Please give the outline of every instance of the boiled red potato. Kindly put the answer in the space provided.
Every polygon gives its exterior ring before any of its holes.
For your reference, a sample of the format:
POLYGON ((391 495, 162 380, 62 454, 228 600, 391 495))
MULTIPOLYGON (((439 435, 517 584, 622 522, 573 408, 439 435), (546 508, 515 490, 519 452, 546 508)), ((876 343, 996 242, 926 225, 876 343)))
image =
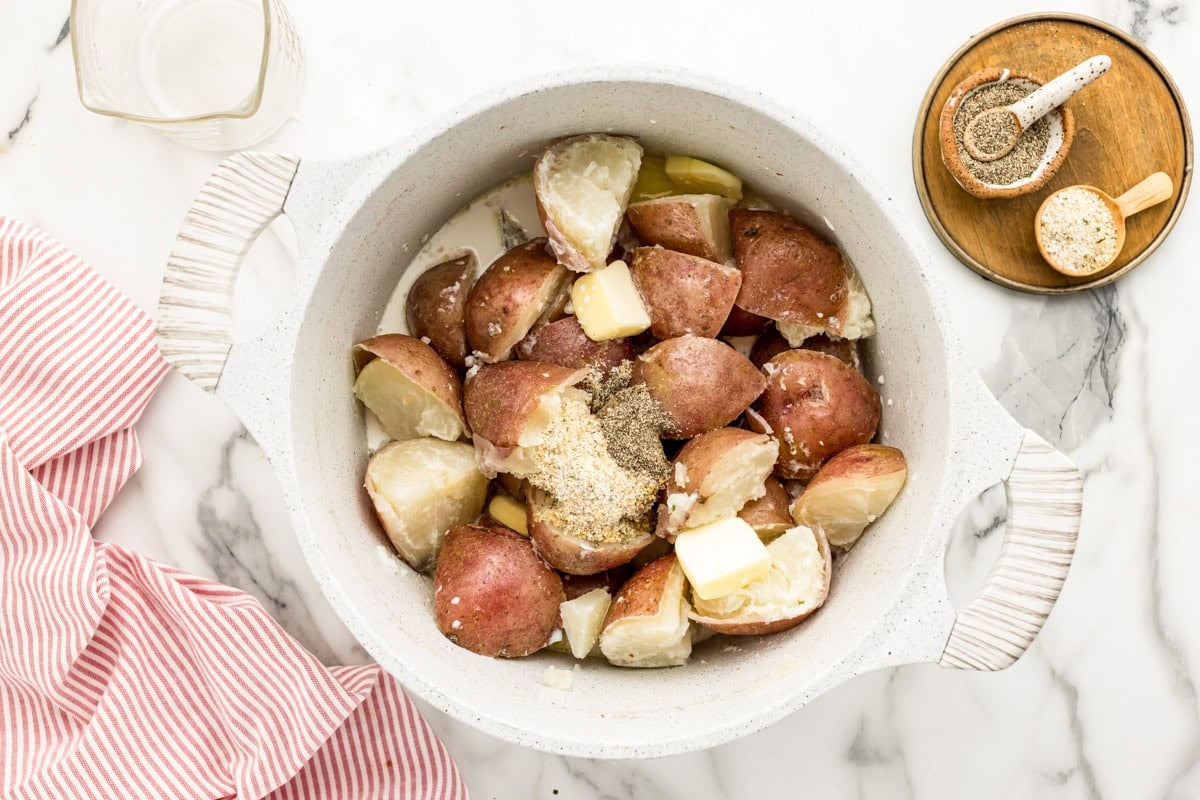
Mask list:
POLYGON ((651 322, 650 330, 657 339, 664 340, 689 334, 713 339, 718 335, 729 314, 741 283, 741 276, 737 269, 709 260, 656 246, 638 248, 633 251, 630 267, 635 285, 649 314, 651 322))
POLYGON ((780 353, 793 348, 776 330, 772 329, 761 334, 755 341, 748 357, 753 364, 761 369, 765 363, 780 353))
POLYGON ((735 305, 731 309, 721 331, 722 336, 750 336, 764 333, 771 324, 771 319, 753 314, 735 305))
POLYGON ((702 195, 677 195, 633 203, 627 208, 626 216, 632 228, 643 242, 723 264, 733 258, 729 222, 730 200, 716 195, 702 195))
POLYGON ((465 358, 468 353, 465 326, 466 299, 475 278, 477 263, 474 253, 468 253, 425 270, 414 282, 406 297, 406 319, 409 332, 412 336, 429 340, 429 344, 449 363, 460 368, 465 367, 465 358))
POLYGON ((618 366, 621 362, 635 358, 635 351, 630 338, 620 338, 597 342, 587 336, 576 317, 568 316, 531 331, 517 346, 516 351, 518 359, 549 363, 573 369, 595 366, 605 371, 618 366))
POLYGON ((531 539, 537 552, 548 564, 565 573, 576 575, 592 575, 626 564, 653 541, 649 518, 642 530, 631 531, 629 535, 611 542, 596 542, 573 534, 556 522, 563 512, 555 507, 557 502, 543 491, 531 487, 527 500, 527 523, 531 539))
POLYGON ((585 658, 595 651, 604 621, 611 604, 612 597, 606 588, 597 588, 560 604, 560 613, 564 634, 572 655, 579 659, 585 658))
POLYGON ((585 395, 573 386, 586 376, 586 370, 573 370, 547 363, 528 361, 509 361, 482 366, 475 375, 467 380, 464 390, 464 406, 466 418, 471 425, 477 461, 482 471, 490 477, 507 472, 516 478, 528 477, 530 467, 527 449, 542 443, 547 426, 561 413, 564 394, 585 395))
POLYGON ((823 605, 829 593, 832 569, 832 562, 829 544, 820 530, 797 525, 766 546, 771 563, 765 575, 732 592, 710 599, 693 596, 694 609, 691 615, 692 620, 717 632, 730 635, 757 635, 774 633, 794 627, 823 605))
POLYGON ((906 479, 907 470, 905 457, 899 449, 878 444, 865 444, 843 450, 825 463, 809 483, 796 502, 792 512, 796 523, 812 527, 821 526, 832 546, 848 549, 858 541, 866 527, 884 513, 899 493, 906 479))
POLYGON ((846 448, 869 442, 874 435, 880 418, 881 406, 879 395, 867 380, 850 366, 832 356, 809 350, 789 350, 779 354, 762 366, 767 377, 766 388, 747 415, 747 426, 758 432, 771 433, 779 440, 780 454, 775 473, 778 477, 806 479, 812 477, 826 460, 846 448))
POLYGON ((699 435, 687 442, 674 459, 672 477, 667 485, 665 500, 660 506, 657 535, 671 538, 682 529, 700 526, 721 518, 736 516, 747 502, 762 496, 766 492, 765 481, 776 464, 779 446, 773 437, 737 428, 722 428, 699 435))
POLYGON ((443 542, 434 578, 434 613, 438 629, 454 643, 476 653, 491 657, 522 657, 548 645, 559 619, 559 609, 565 598, 560 577, 539 560, 528 539, 503 527, 460 526, 449 531, 443 542))
POLYGON ((765 480, 762 496, 749 500, 736 515, 751 526, 762 541, 769 543, 794 525, 790 509, 792 499, 786 488, 776 478, 769 476, 765 480))
POLYGON ((651 395, 661 406, 673 423, 674 429, 666 433, 664 438, 687 439, 704 432, 725 426, 734 420, 762 393, 766 383, 761 373, 743 356, 727 344, 714 339, 695 336, 683 336, 661 342, 640 355, 633 367, 632 384, 644 383, 651 395))
POLYGON ((861 361, 856 340, 848 339, 835 339, 823 334, 818 334, 804 340, 799 347, 806 350, 810 350, 827 354, 837 358, 857 370, 861 372, 861 361))
POLYGON ((473 521, 480 514, 487 491, 487 479, 477 470, 472 445, 430 438, 392 442, 374 454, 367 463, 365 486, 377 516, 386 534, 402 558, 417 571, 424 571, 432 567, 444 536, 450 529, 473 521))
POLYGON ((583 575, 561 574, 567 600, 571 600, 597 589, 604 589, 611 597, 615 595, 634 572, 633 568, 627 564, 612 569, 591 575, 583 575))
POLYGON ((560 140, 549 146, 534 165, 533 184, 540 218, 558 262, 577 272, 587 272, 604 267, 612 249, 632 193, 642 159, 642 148, 631 138, 599 134, 589 134, 560 140))
POLYGON ((874 331, 869 300, 840 251, 795 219, 772 211, 735 209, 730 215, 735 258, 744 278, 736 304, 749 312, 775 320, 781 333, 794 347, 810 336, 823 332, 837 337, 856 339, 872 335, 874 331))
POLYGON ((375 415, 390 438, 397 440, 428 436, 454 441, 468 433, 463 410, 461 381, 456 372, 428 345, 416 338, 400 334, 384 334, 356 344, 352 350, 356 375, 354 393, 375 415))
POLYGON ((502 255, 480 276, 471 289, 466 301, 465 323, 467 341, 474 352, 485 362, 503 361, 511 357, 513 349, 539 321, 543 321, 565 303, 570 287, 570 272, 558 264, 547 249, 545 238, 537 238, 516 246, 502 255))
POLYGON ((614 665, 630 667, 665 667, 685 664, 691 653, 691 627, 689 619, 690 606, 685 596, 686 579, 674 556, 667 555, 642 567, 621 589, 610 605, 599 639, 600 649, 607 660, 614 665))

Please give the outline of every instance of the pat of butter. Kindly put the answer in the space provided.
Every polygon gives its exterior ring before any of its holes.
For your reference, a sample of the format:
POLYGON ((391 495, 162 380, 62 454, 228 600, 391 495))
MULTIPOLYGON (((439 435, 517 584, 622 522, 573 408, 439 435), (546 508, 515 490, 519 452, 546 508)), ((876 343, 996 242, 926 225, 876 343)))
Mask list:
POLYGON ((650 328, 651 320, 634 285, 626 263, 618 260, 601 269, 580 277, 572 287, 572 304, 578 321, 588 338, 594 341, 604 341, 638 334, 650 328))
POLYGON ((675 542, 676 557, 696 596, 704 600, 709 600, 724 596, 767 574, 771 565, 770 553, 749 524, 737 517, 730 517, 681 532, 675 542))
POLYGON ((489 503, 488 512, 491 516, 503 525, 523 535, 528 535, 526 509, 524 505, 510 495, 496 494, 489 503))

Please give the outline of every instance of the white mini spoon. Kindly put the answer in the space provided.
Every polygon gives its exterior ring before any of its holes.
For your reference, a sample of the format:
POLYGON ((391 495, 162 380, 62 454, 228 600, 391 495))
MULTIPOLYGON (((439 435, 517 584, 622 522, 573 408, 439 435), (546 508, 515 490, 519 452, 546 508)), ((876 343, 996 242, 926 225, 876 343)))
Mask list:
POLYGON ((1059 106, 1110 68, 1111 57, 1103 55, 1090 58, 1054 79, 1025 97, 1009 105, 988 109, 978 114, 968 123, 963 136, 963 145, 968 154, 977 161, 989 162, 997 160, 1010 152, 1023 132, 1048 113, 1059 106))

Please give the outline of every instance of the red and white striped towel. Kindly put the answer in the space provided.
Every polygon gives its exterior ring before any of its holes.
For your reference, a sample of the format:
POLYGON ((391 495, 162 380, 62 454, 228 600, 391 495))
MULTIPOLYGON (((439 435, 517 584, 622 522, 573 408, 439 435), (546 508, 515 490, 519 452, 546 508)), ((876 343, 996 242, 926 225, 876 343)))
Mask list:
POLYGON ((7 798, 339 798, 467 798, 467 791, 448 753, 396 683, 376 667, 324 667, 280 629, 255 600, 240 591, 159 564, 113 544, 94 541, 89 528, 142 461, 133 425, 168 368, 156 351, 153 321, 57 241, 30 227, 0 216, 0 796, 7 798))

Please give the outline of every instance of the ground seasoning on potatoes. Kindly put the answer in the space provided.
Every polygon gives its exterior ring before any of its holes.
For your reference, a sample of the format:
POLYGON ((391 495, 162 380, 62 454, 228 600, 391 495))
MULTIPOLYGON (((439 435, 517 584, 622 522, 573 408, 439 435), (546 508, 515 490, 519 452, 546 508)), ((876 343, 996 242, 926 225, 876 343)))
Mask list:
POLYGON ((588 404, 580 399, 565 397, 561 413, 546 428, 544 441, 533 451, 534 469, 528 478, 530 484, 549 495, 541 516, 552 526, 566 533, 599 544, 626 542, 645 534, 650 528, 649 514, 662 481, 657 475, 628 469, 611 456, 600 419, 589 411, 588 404))

